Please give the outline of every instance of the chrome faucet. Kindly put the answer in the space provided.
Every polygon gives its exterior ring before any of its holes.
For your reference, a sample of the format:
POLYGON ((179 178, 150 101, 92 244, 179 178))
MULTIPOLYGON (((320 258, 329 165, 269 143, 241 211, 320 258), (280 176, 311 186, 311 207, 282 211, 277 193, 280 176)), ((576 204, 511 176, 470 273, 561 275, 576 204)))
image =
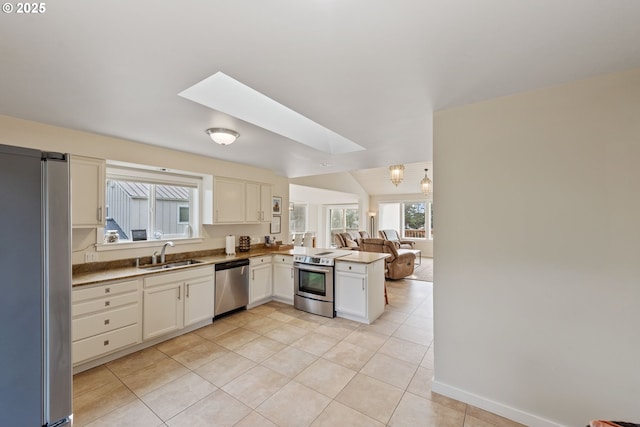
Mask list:
POLYGON ((165 263, 165 251, 167 246, 175 247, 173 246, 175 246, 173 242, 171 241, 167 241, 162 247, 161 253, 160 256, 160 263, 165 263))

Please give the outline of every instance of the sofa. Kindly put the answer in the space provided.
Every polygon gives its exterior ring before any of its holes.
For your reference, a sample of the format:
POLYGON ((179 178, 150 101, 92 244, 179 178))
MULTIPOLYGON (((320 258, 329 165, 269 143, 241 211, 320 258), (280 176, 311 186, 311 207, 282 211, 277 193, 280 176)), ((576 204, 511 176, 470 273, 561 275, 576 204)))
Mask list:
POLYGON ((385 259, 386 270, 385 277, 389 279, 401 279, 414 273, 416 255, 412 252, 397 248, 393 241, 377 238, 363 238, 361 246, 361 250, 366 252, 389 253, 391 256, 385 259))
POLYGON ((362 239, 369 236, 366 231, 352 231, 341 232, 334 235, 334 242, 337 248, 342 249, 361 250, 362 239))

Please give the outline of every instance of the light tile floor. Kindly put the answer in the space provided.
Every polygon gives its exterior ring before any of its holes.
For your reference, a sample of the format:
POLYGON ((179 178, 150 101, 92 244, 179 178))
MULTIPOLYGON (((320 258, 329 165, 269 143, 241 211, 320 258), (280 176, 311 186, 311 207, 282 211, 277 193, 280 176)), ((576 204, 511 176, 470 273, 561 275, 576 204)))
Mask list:
POLYGON ((211 325, 76 375, 74 379, 74 426, 251 426, 313 426, 389 426, 514 427, 520 425, 482 410, 431 392, 431 379, 433 375, 433 329, 432 284, 428 282, 401 280, 387 283, 389 302, 383 315, 370 326, 338 318, 330 319, 298 311, 287 305, 273 302, 217 320, 211 325))

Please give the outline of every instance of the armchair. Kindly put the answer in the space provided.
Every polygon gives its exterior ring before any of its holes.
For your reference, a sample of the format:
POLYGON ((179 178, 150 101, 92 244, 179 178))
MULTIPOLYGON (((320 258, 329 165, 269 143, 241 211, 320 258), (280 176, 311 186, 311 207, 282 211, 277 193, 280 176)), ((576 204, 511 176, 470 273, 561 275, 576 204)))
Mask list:
POLYGON ((391 279, 401 279, 414 273, 415 259, 416 255, 412 252, 403 252, 399 253, 394 242, 387 240, 376 238, 365 238, 362 242, 362 250, 368 252, 389 253, 391 256, 385 259, 386 270, 385 277, 391 279))
POLYGON ((389 230, 379 230, 379 235, 382 239, 392 241, 396 246, 396 248, 413 249, 415 245, 415 242, 410 240, 401 240, 399 235, 397 231, 388 229, 389 230))

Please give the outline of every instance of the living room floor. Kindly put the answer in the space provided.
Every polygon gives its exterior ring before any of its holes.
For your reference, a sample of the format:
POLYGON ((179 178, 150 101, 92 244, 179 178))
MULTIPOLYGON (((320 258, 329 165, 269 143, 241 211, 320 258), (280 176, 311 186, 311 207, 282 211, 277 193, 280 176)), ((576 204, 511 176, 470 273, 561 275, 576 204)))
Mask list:
POLYGON ((251 426, 396 426, 509 427, 521 425, 482 410, 431 392, 430 387, 433 374, 433 330, 432 283, 413 280, 387 281, 389 302, 383 315, 370 326, 339 318, 330 319, 302 312, 282 303, 272 302, 216 320, 210 325, 74 376, 74 426, 251 426))

